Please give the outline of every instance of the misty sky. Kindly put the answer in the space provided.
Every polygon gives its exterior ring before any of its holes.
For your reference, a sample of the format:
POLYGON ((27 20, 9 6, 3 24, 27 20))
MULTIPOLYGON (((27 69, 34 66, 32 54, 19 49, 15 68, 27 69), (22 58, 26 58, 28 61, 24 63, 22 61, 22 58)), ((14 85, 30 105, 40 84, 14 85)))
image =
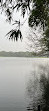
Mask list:
MULTIPOLYGON (((9 41, 5 35, 12 29, 12 25, 5 21, 6 17, 5 19, 5 16, 0 14, 0 51, 16 51, 14 52, 19 51, 26 51, 27 49, 26 41, 27 42, 26 36, 28 35, 26 35, 28 31, 28 25, 27 21, 25 22, 23 26, 21 26, 21 27, 23 38, 22 43, 20 39, 18 39, 17 43, 15 40, 15 42, 11 40, 9 41)), ((17 19, 19 20, 20 15, 17 14, 17 19)), ((20 19, 23 24, 24 19, 23 21, 22 16, 20 19)), ((14 19, 16 19, 16 15, 14 15, 14 19)), ((26 18, 25 17, 25 19, 26 19, 26 18)))
POLYGON ((29 18, 27 17, 27 12, 24 19, 23 19, 23 17, 21 16, 21 11, 19 13, 18 12, 13 14, 13 20, 19 20, 19 18, 21 23, 25 23, 20 27, 21 28, 21 31, 23 36, 23 40, 22 41, 19 38, 17 42, 16 41, 15 42, 11 40, 9 41, 9 39, 5 36, 11 29, 17 26, 14 26, 8 23, 8 22, 6 22, 6 18, 5 15, 3 14, 2 15, 0 14, 0 51, 14 51, 15 53, 16 51, 28 51, 29 50, 29 51, 37 51, 38 49, 35 44, 37 43, 37 38, 41 36, 41 32, 38 31, 39 28, 37 28, 37 30, 35 30, 35 31, 33 30, 31 31, 28 25, 28 20, 27 20, 29 18), (34 41, 32 41, 30 42, 30 40, 28 41, 28 36, 30 39, 31 37, 34 38, 34 41), (32 48, 28 47, 30 44, 31 43, 31 46, 32 48), (35 32, 35 34, 33 34, 33 31, 35 32), (35 34, 37 35, 37 37, 35 37, 35 34), (24 22, 24 21, 26 21, 24 22), (27 19, 26 18, 27 18, 27 19), (29 43, 29 44, 28 43, 29 43))

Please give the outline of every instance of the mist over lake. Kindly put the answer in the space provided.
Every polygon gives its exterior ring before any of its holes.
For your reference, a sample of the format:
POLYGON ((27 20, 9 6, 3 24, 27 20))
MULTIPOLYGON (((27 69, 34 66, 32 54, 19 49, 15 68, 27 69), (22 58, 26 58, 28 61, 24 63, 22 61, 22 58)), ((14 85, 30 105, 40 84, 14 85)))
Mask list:
POLYGON ((17 58, 12 57, 14 58, 8 57, 10 58, 1 57, 0 60, 0 111, 28 111, 26 110, 34 111, 38 111, 38 107, 40 104, 40 108, 42 111, 46 111, 47 108, 48 110, 49 111, 49 58, 21 58, 15 57, 17 58))

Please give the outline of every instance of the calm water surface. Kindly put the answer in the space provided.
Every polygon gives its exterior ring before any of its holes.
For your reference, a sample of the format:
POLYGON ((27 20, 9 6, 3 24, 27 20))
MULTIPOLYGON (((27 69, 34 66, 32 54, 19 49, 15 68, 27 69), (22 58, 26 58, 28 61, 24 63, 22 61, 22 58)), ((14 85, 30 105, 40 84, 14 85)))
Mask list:
POLYGON ((40 106, 40 109, 43 111, 47 111, 47 110, 49 111, 49 58, 0 58, 0 111, 28 111, 26 110, 34 111, 38 111, 38 106, 40 106))

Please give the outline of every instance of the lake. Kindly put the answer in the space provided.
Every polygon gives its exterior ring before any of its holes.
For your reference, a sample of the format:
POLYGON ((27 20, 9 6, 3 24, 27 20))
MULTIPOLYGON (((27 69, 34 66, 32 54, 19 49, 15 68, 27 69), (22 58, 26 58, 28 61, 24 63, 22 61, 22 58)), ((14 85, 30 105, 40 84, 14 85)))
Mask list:
POLYGON ((49 62, 49 58, 15 58, 1 57, 0 60, 0 111, 26 111, 28 110, 33 111, 37 111, 41 109, 42 111, 46 111, 47 110, 49 111, 49 62))

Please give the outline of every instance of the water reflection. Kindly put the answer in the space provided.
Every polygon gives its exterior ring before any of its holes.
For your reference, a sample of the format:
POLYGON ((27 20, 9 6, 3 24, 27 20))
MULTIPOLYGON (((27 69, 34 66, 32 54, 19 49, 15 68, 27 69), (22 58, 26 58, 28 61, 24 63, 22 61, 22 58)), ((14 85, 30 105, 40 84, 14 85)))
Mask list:
POLYGON ((27 85, 27 89, 28 103, 27 110, 34 111, 49 111, 49 72, 48 68, 49 70, 48 66, 39 66, 38 70, 36 73, 34 69, 34 71, 32 71, 30 78, 29 76, 29 80, 27 85))
POLYGON ((0 111, 28 111, 26 110, 35 111, 49 111, 49 75, 48 77, 49 71, 49 59, 43 58, 44 59, 37 58, 39 59, 35 58, 0 58, 0 111))

